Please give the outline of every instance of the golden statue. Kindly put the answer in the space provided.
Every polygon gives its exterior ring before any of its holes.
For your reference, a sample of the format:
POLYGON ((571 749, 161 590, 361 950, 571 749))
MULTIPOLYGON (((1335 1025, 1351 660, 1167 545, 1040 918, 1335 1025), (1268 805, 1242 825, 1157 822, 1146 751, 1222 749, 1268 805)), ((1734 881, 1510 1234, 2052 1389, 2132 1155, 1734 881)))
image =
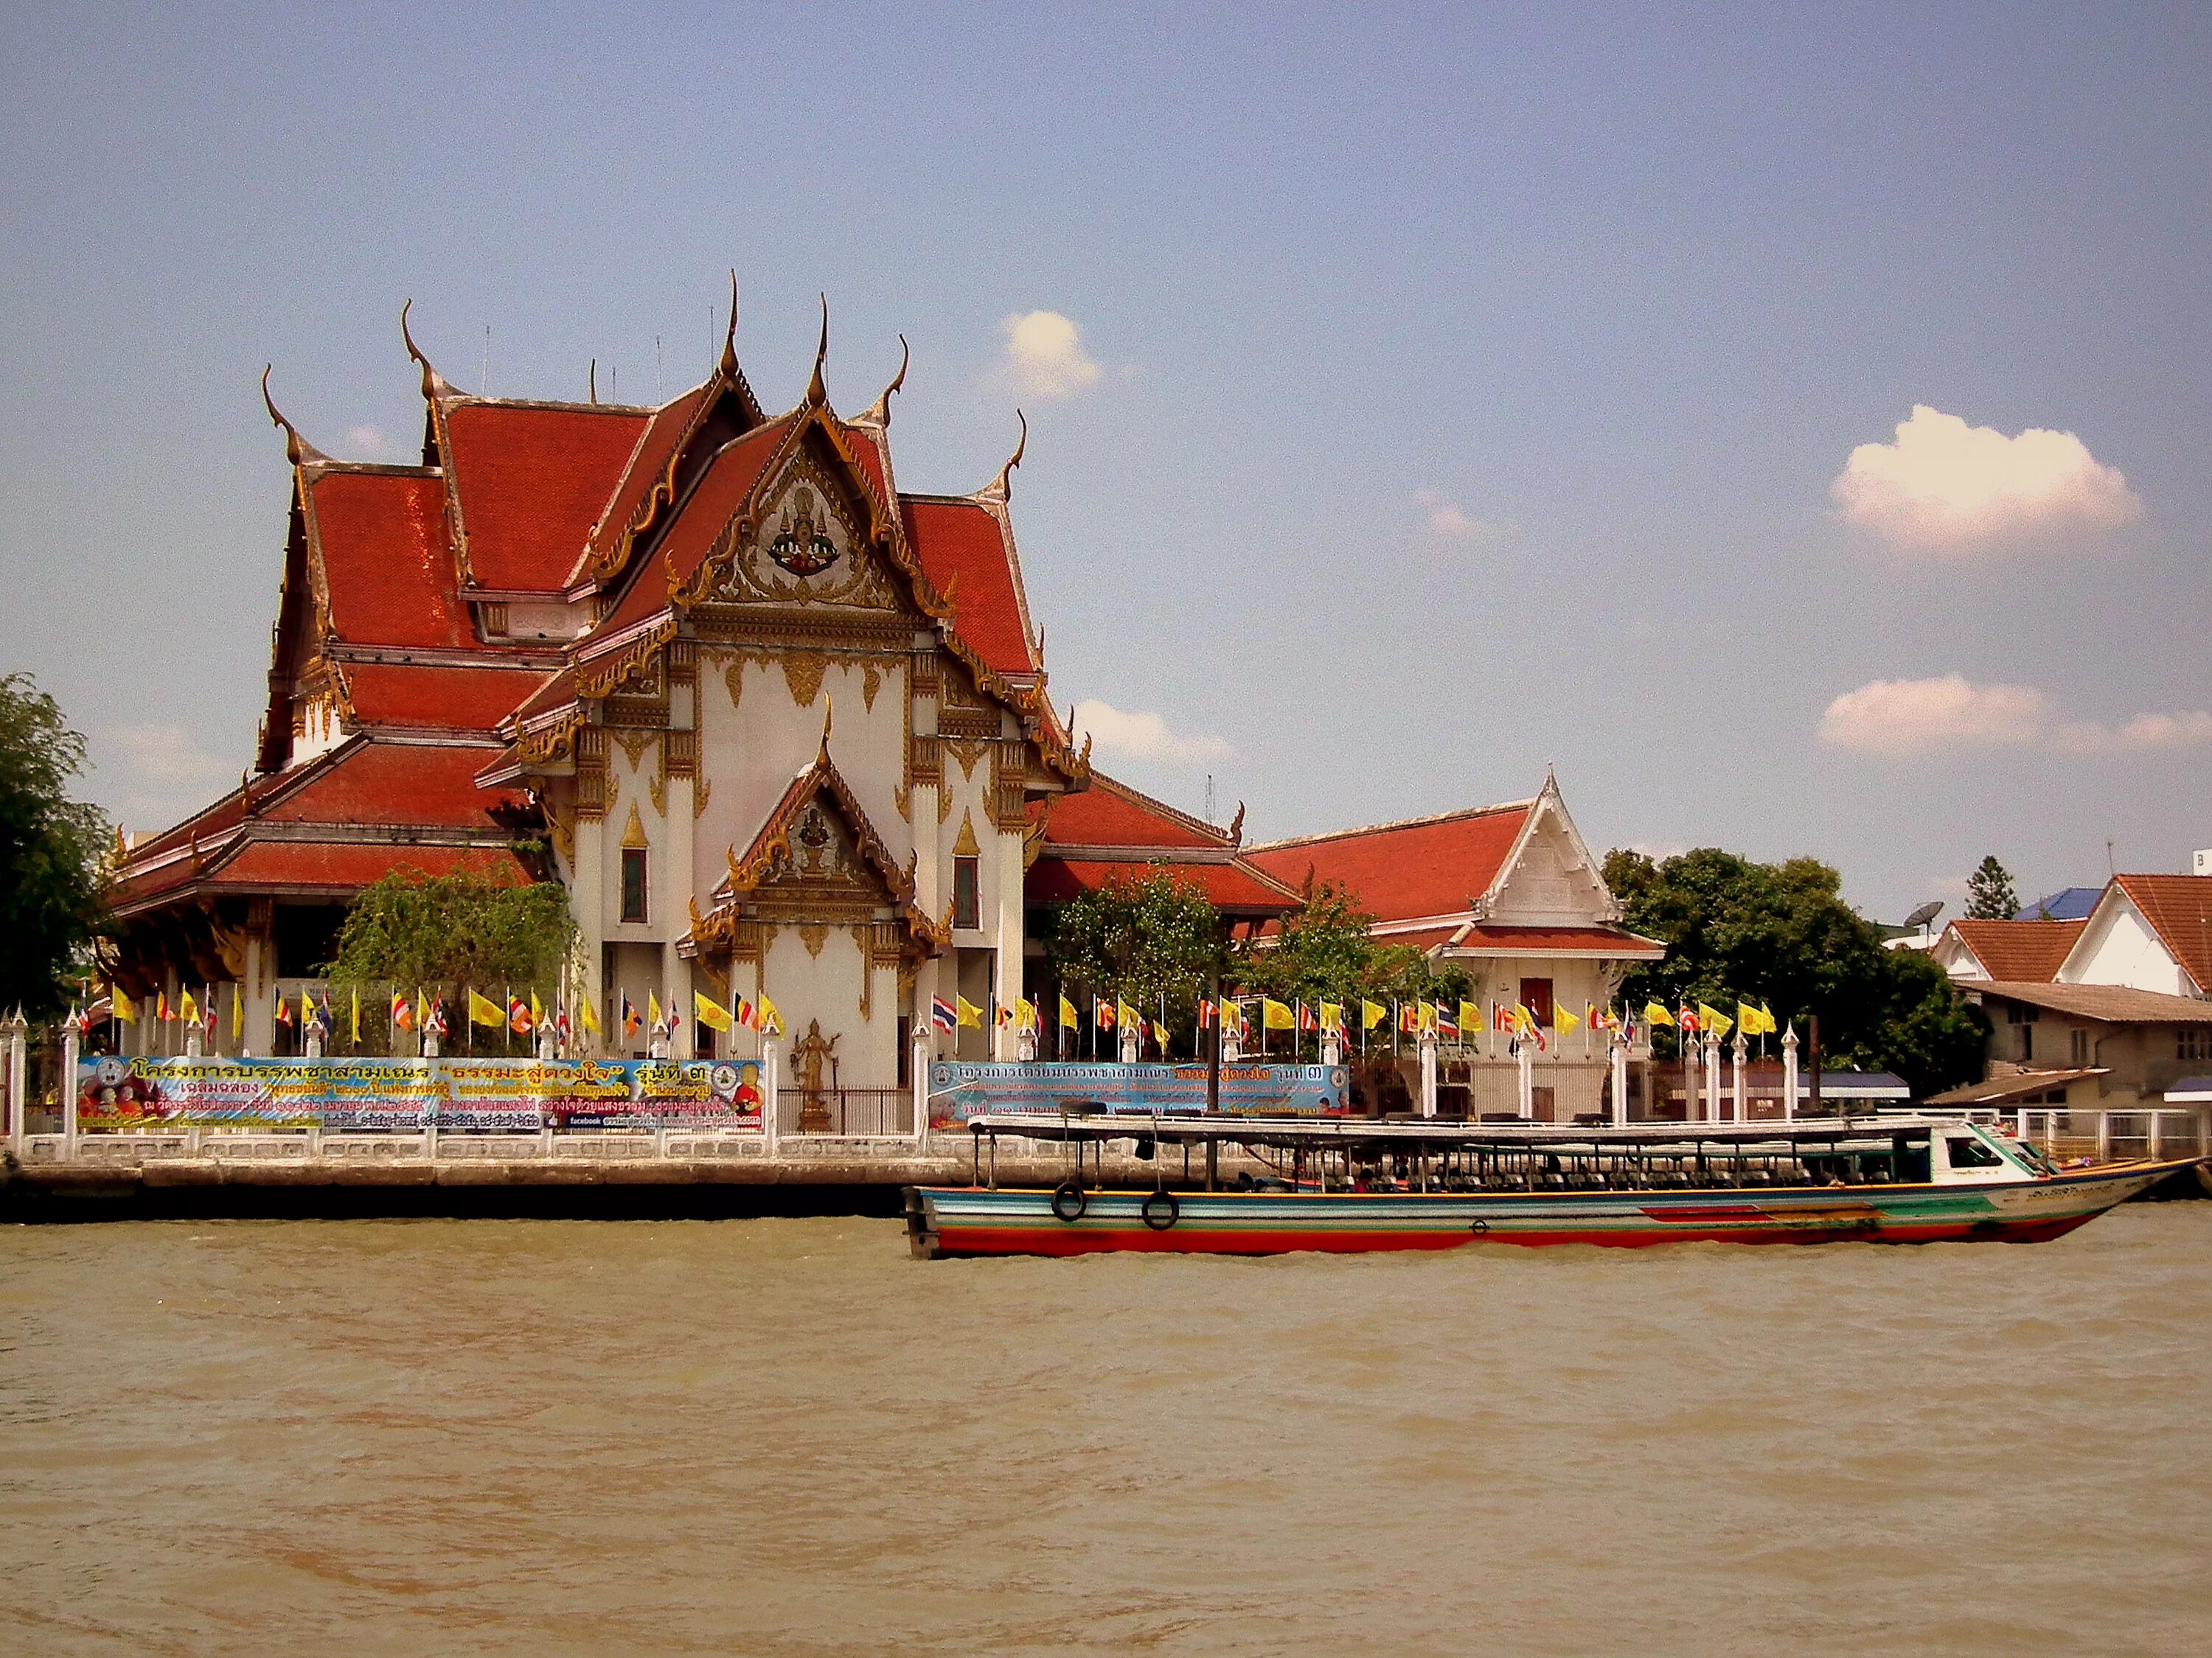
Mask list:
POLYGON ((817 1018, 811 1020, 807 1033, 794 1044, 792 1052, 793 1072, 803 1097, 799 1131, 804 1133, 829 1133, 830 1127, 824 1083, 825 1064, 830 1071, 830 1088, 835 1089, 835 1048, 840 1036, 823 1037, 817 1018))

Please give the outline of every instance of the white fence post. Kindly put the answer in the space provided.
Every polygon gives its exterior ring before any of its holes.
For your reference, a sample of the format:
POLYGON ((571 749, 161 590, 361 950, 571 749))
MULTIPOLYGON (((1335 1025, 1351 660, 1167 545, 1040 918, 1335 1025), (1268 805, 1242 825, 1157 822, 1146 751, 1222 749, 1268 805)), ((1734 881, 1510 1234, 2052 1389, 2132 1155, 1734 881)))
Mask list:
POLYGON ((763 1129, 765 1153, 771 1157, 776 1155, 779 1131, 780 1091, 779 1088, 778 1044, 771 1036, 763 1041, 761 1067, 763 1101, 763 1129))
POLYGON ((4 1088, 8 1113, 8 1125, 10 1149, 20 1158, 24 1148, 24 1138, 27 1131, 27 1022, 20 1010, 10 1019, 0 1023, 0 1031, 5 1034, 4 1076, 0 1076, 0 1088, 4 1088))
POLYGON ((912 1035, 909 1061, 913 1090, 913 1139, 917 1152, 926 1152, 928 1144, 929 1129, 928 1118, 930 1049, 929 1029, 926 1023, 916 1021, 912 1035))
POLYGON ((73 1160, 77 1151, 79 1121, 79 1092, 76 1083, 80 1037, 73 1025, 64 1030, 59 1089, 62 1103, 65 1157, 73 1160))
POLYGON ((1432 1119, 1437 1115, 1438 1099, 1437 1033, 1432 1029, 1423 1030, 1419 1035, 1419 1059, 1421 1094, 1420 1114, 1425 1119, 1432 1119))

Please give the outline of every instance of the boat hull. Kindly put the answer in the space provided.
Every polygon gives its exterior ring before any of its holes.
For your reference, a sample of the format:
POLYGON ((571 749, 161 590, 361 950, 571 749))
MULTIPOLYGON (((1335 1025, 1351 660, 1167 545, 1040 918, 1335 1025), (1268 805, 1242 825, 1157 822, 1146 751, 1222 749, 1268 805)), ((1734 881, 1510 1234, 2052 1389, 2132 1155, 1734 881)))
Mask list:
POLYGON ((1175 1193, 1170 1204, 1147 1192, 1087 1192, 1073 1219, 1055 1212, 1050 1190, 915 1187, 908 1193, 909 1230, 915 1254, 931 1258, 1139 1252, 1249 1255, 1449 1249, 1484 1242, 1532 1247, 1576 1244, 1623 1248, 1694 1242, 1745 1243, 2039 1242, 2062 1236, 2188 1164, 2139 1163, 2076 1171, 2051 1179, 1989 1184, 1462 1193, 1175 1193))

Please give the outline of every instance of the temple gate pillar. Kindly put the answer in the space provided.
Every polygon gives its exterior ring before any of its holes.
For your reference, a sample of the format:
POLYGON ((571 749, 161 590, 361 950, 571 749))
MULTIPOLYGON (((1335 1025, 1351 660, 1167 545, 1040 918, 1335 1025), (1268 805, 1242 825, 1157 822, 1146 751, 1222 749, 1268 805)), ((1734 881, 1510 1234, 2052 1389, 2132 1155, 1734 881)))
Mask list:
POLYGON ((1747 1121, 1747 1113, 1744 1071, 1747 1053, 1747 1042, 1739 1029, 1734 1039, 1731 1053, 1731 1074, 1733 1119, 1740 1124, 1747 1121))
POLYGON ((1798 1097, 1798 1040, 1795 1033, 1794 1022, 1786 1027, 1782 1041, 1784 1079, 1784 1116, 1785 1121, 1794 1120, 1798 1097))
POLYGON ((79 1127, 79 1092, 76 1082, 80 1034, 74 1025, 65 1028, 63 1039, 61 1072, 58 1091, 62 1117, 64 1158, 74 1159, 76 1153, 79 1127))
POLYGON ((1524 1036, 1517 1042, 1518 1115, 1524 1121, 1534 1121, 1533 1081, 1533 1043, 1524 1036))
MULTIPOLYGON (((999 890, 995 922, 997 966, 995 996, 998 1007, 1013 1008, 1024 995, 1024 830, 1002 828, 997 836, 996 874, 999 890)), ((1014 1032, 1012 1024, 994 1020, 992 1057, 1001 1061, 1013 1058, 1014 1032)))
POLYGON ((1619 1031, 1611 1032, 1609 1048, 1613 1093, 1612 1108, 1612 1122, 1614 1127, 1624 1127, 1627 1121, 1627 1067, 1628 1045, 1619 1031))
POLYGON ((1707 1032, 1704 1034, 1707 1116, 1710 1121, 1718 1121, 1722 1115, 1720 1078, 1720 1039, 1717 1034, 1707 1032))
POLYGON ((1438 1035, 1434 1029, 1425 1029, 1419 1035, 1419 1059, 1421 1093, 1420 1113, 1424 1118, 1434 1118, 1437 1114, 1438 1083, 1438 1035))
POLYGON ((8 1128, 10 1148, 19 1158, 22 1152, 27 1118, 27 1022, 20 1011, 0 1024, 0 1034, 4 1034, 4 1075, 0 1075, 0 1084, 4 1085, 8 1110, 8 1128))
POLYGON ((918 1021, 912 1025, 909 1064, 913 1093, 914 1139, 917 1151, 927 1151, 929 1137, 928 1110, 929 1094, 930 1039, 928 1023, 918 1021))

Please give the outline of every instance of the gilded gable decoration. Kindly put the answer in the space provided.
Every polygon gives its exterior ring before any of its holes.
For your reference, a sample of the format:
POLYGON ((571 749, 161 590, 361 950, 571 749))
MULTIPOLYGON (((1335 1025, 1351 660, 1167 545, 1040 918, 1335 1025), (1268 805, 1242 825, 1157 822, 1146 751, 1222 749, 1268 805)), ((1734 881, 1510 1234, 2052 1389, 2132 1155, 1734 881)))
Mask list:
POLYGON ((623 849, 641 849, 647 847, 649 844, 643 830, 638 805, 632 802, 620 843, 623 849))
POLYGON ((826 654, 818 651, 801 651, 782 653, 781 664, 794 705, 803 708, 812 705, 819 693, 828 664, 826 654))
POLYGON ((953 851, 955 856, 966 857, 980 856, 981 849, 969 814, 963 810, 962 827, 955 841, 953 851))

